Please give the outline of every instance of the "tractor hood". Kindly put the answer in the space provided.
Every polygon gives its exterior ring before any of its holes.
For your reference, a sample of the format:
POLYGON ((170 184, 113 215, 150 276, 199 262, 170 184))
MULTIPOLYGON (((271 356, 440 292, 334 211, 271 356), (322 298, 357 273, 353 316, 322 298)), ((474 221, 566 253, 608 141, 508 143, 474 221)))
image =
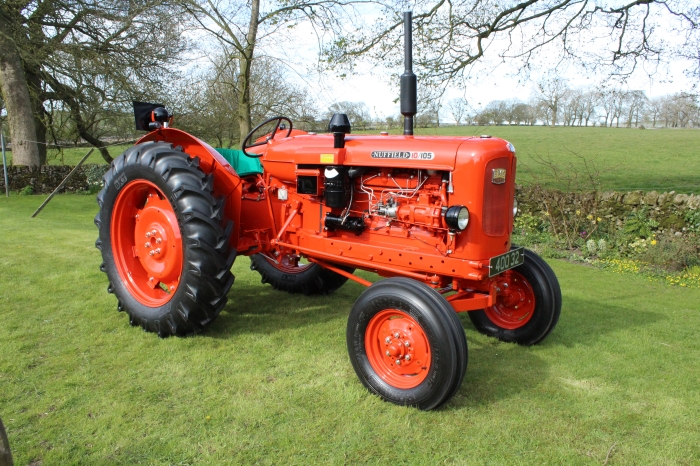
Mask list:
POLYGON ((484 155, 508 151, 508 142, 497 138, 463 137, 441 137, 366 135, 346 135, 344 149, 333 149, 333 135, 300 134, 292 137, 272 142, 264 152, 263 162, 283 162, 301 165, 317 165, 321 164, 377 167, 414 168, 433 170, 453 171, 456 167, 458 153, 460 160, 465 157, 473 161, 484 155))

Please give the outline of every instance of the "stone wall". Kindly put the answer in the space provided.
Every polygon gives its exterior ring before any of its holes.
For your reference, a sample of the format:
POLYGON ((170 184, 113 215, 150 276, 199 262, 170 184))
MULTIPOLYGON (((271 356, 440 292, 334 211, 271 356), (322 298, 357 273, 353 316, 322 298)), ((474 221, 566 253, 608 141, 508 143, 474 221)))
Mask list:
MULTIPOLYGON (((18 192, 30 185, 34 194, 48 194, 56 188, 74 167, 70 166, 47 165, 39 167, 13 166, 8 166, 8 178, 10 191, 18 192)), ((91 184, 100 183, 101 177, 109 167, 108 165, 86 164, 81 166, 60 192, 67 192, 88 191, 91 184)), ((5 181, 0 164, 0 194, 5 192, 5 181)))
POLYGON ((700 195, 686 194, 678 194, 673 191, 662 193, 655 191, 646 192, 642 191, 622 192, 609 191, 603 192, 563 192, 558 190, 546 189, 536 186, 517 186, 516 193, 520 212, 535 215, 550 215, 565 216, 574 214, 604 218, 619 225, 633 212, 641 209, 645 209, 649 217, 657 221, 661 229, 680 231, 686 226, 685 213, 689 210, 700 210, 700 195))

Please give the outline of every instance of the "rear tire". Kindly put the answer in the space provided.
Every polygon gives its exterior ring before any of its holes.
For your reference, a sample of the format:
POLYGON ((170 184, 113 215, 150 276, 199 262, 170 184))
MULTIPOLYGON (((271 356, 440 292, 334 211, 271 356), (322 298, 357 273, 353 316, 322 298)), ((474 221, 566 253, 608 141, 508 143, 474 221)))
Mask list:
POLYGON ((359 379, 370 391, 395 404, 415 406, 423 410, 435 409, 449 400, 459 389, 467 368, 467 344, 463 328, 456 314, 445 298, 425 284, 405 278, 389 278, 376 283, 369 287, 355 303, 349 317, 346 336, 350 360, 359 379))
MULTIPOLYGON (((260 273, 262 284, 269 284, 275 289, 293 294, 300 293, 307 295, 322 295, 329 294, 335 291, 347 282, 348 278, 314 263, 306 264, 294 264, 286 265, 282 263, 276 264, 261 254, 250 255, 251 264, 250 269, 260 273)), ((337 266, 350 273, 354 273, 354 268, 337 266)))
POLYGON ((108 291, 117 297, 119 310, 128 313, 131 325, 139 325, 146 331, 157 333, 161 337, 199 333, 216 318, 227 301, 227 294, 234 280, 230 270, 237 252, 228 246, 232 222, 222 227, 223 201, 213 198, 212 179, 199 168, 199 158, 189 158, 181 149, 173 149, 169 143, 144 143, 130 148, 114 161, 104 177, 104 187, 97 197, 100 209, 94 220, 100 233, 95 246, 101 250, 103 259, 101 270, 107 274, 109 281, 108 291))
POLYGON ((477 331, 488 336, 495 337, 502 341, 516 343, 528 346, 541 342, 556 326, 561 312, 562 299, 559 281, 551 268, 539 255, 525 248, 525 263, 496 277, 499 288, 505 293, 499 294, 497 303, 488 309, 468 312, 469 316, 477 331))

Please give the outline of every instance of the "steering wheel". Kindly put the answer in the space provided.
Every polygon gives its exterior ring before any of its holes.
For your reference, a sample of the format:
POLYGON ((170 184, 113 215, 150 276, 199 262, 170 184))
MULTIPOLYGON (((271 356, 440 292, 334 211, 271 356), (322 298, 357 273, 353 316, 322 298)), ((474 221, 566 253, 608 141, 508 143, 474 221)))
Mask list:
POLYGON ((283 121, 288 122, 289 126, 287 133, 284 137, 289 137, 293 127, 292 122, 289 118, 282 116, 276 116, 278 117, 273 117, 263 122, 254 128, 246 137, 243 141, 241 148, 245 155, 252 158, 259 158, 263 155, 245 152, 247 149, 264 145, 273 140, 283 121), (258 141, 251 144, 248 144, 253 135, 261 128, 273 121, 276 121, 274 129, 265 139, 264 141, 258 141))

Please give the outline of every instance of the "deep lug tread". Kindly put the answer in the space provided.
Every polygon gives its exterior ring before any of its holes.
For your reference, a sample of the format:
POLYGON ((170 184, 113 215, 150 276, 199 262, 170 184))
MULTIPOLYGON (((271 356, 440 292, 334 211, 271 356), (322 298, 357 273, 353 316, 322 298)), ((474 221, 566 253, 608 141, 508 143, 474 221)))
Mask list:
POLYGON ((227 302, 227 293, 235 279, 229 270, 236 257, 236 250, 229 247, 229 235, 232 230, 232 222, 223 220, 223 200, 215 198, 212 193, 213 182, 210 176, 201 171, 198 157, 188 157, 180 147, 173 149, 172 144, 148 142, 132 147, 112 162, 110 170, 104 175, 105 186, 98 195, 99 212, 95 218, 100 234, 96 247, 101 246, 104 262, 101 268, 109 275, 111 291, 116 293, 122 310, 127 311, 131 325, 140 325, 144 330, 156 333, 161 337, 172 335, 182 336, 200 332, 216 318, 227 302), (110 235, 111 213, 119 189, 113 182, 124 174, 131 180, 140 178, 153 179, 173 206, 183 233, 184 259, 183 273, 179 286, 171 300, 160 308, 151 308, 138 303, 126 290, 119 280, 116 287, 111 284, 120 279, 114 263, 110 235))

